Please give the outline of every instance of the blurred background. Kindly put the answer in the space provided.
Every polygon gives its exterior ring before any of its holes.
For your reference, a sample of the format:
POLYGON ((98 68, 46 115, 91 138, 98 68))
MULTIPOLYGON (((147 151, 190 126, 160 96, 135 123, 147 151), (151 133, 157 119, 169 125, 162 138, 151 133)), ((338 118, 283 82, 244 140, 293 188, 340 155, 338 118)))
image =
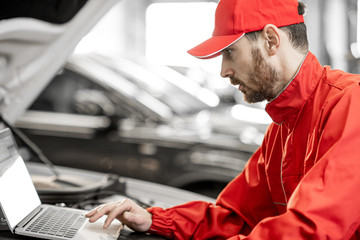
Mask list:
MULTIPOLYGON (((143 57, 154 63, 166 65, 177 68, 196 68, 203 69, 219 76, 219 59, 203 61, 199 61, 188 55, 186 51, 211 36, 214 24, 214 14, 217 1, 167 0, 122 0, 94 30, 85 38, 78 48, 77 52, 98 52, 113 57, 123 56, 132 58, 143 57)), ((352 72, 358 72, 357 61, 359 56, 357 22, 357 18, 358 0, 304 0, 307 6, 307 11, 305 18, 307 25, 311 51, 317 56, 322 64, 330 64, 333 68, 337 68, 352 72)), ((197 75, 196 80, 200 81, 197 75)), ((193 74, 189 71, 189 75, 193 74)))
MULTIPOLYGON (((17 123, 17 127, 23 130, 33 142, 37 144, 54 164, 120 174, 124 176, 142 179, 182 188, 215 197, 227 183, 241 171, 250 156, 261 143, 265 131, 271 120, 264 111, 265 102, 251 105, 244 102, 240 92, 229 84, 229 80, 220 78, 220 57, 208 60, 199 60, 187 54, 187 50, 210 37, 214 26, 214 15, 217 1, 183 0, 121 0, 80 43, 64 66, 27 112, 17 123)), ((360 46, 358 42, 358 0, 304 0, 307 6, 306 21, 311 52, 317 56, 321 64, 353 73, 359 73, 360 46)))

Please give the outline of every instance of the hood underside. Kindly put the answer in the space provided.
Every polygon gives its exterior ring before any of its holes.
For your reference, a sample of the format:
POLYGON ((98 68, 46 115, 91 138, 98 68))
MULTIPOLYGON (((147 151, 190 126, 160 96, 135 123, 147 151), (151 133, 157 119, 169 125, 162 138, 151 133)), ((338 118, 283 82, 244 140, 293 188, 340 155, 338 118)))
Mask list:
POLYGON ((61 67, 72 52, 78 43, 107 12, 118 0, 10 0, 2 1, 0 9, 0 115, 9 123, 14 123, 17 117, 21 115, 33 101, 61 67))

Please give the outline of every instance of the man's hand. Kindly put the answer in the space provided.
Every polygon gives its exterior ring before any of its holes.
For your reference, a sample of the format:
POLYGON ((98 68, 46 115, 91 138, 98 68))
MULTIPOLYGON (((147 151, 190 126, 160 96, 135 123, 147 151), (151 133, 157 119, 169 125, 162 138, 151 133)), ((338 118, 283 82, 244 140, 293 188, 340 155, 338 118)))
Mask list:
POLYGON ((94 222, 104 215, 108 215, 107 219, 106 219, 103 227, 107 228, 115 218, 119 220, 126 225, 135 231, 142 232, 148 231, 151 226, 152 222, 152 215, 144 209, 131 200, 129 199, 125 199, 119 202, 113 202, 101 205, 92 210, 85 215, 89 220, 89 222, 94 222))

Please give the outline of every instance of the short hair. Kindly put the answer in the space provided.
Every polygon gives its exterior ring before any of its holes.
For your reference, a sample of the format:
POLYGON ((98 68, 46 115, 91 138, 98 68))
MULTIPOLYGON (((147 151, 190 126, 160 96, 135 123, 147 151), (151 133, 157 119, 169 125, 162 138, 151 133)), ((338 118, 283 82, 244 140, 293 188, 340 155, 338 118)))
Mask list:
MULTIPOLYGON (((305 23, 298 23, 300 24, 295 24, 282 27, 279 28, 288 34, 287 35, 293 47, 303 53, 307 52, 309 48, 309 45, 307 35, 307 29, 305 23)), ((262 30, 259 31, 251 32, 245 34, 246 37, 251 41, 255 41, 257 40, 257 36, 262 30)), ((298 11, 299 15, 303 15, 305 14, 306 6, 304 3, 299 1, 298 4, 298 11)))

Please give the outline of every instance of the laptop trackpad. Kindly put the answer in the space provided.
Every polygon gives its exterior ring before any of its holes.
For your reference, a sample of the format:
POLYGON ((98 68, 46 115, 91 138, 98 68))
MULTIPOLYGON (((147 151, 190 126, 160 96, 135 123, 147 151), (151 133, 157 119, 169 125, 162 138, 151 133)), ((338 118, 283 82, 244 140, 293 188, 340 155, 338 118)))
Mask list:
POLYGON ((78 233, 75 238, 77 240, 108 240, 117 239, 119 235, 122 228, 122 224, 118 221, 117 220, 112 223, 107 229, 104 229, 103 226, 105 218, 102 218, 103 221, 98 220, 97 222, 93 223, 88 222, 88 219, 85 225, 78 233))

